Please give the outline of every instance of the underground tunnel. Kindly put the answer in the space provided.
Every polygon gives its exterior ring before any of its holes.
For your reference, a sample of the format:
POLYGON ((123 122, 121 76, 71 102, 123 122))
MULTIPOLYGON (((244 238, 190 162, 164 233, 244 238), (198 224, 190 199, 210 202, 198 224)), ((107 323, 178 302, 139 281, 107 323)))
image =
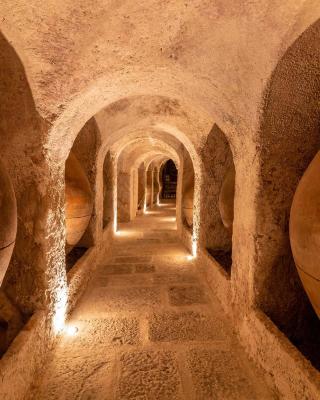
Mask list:
POLYGON ((0 399, 12 400, 94 399, 99 400, 172 400, 255 399, 316 400, 320 398, 320 287, 319 283, 320 225, 320 124, 320 3, 312 0, 293 2, 250 2, 163 1, 129 2, 50 0, 44 6, 35 0, 4 0, 0 6, 0 142, 0 399))

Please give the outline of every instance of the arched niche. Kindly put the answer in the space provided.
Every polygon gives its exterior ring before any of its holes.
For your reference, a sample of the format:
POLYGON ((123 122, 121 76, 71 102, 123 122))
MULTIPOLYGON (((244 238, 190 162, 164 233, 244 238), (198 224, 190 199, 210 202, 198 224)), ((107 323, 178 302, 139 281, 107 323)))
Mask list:
POLYGON ((46 251, 49 240, 47 214, 54 201, 51 195, 52 185, 50 180, 51 174, 42 146, 46 125, 37 112, 23 65, 16 52, 0 32, 0 112, 1 170, 1 203, 0 208, 5 206, 1 221, 2 234, 0 236, 2 251, 1 263, 0 314, 0 355, 2 355, 30 317, 38 309, 43 309, 49 306, 48 288, 50 279, 54 279, 52 272, 48 266, 48 256, 46 251))
POLYGON ((94 118, 91 118, 84 126, 79 133, 73 145, 65 164, 65 192, 66 246, 66 267, 68 272, 80 257, 81 258, 88 248, 92 247, 95 243, 94 233, 95 225, 95 213, 94 209, 95 203, 96 165, 97 151, 99 146, 98 139, 99 138, 98 129, 94 118))
POLYGON ((201 191, 201 240, 201 246, 205 248, 215 258, 229 275, 231 271, 232 261, 232 235, 234 211, 235 177, 235 170, 231 148, 225 135, 221 129, 215 124, 212 128, 202 149, 201 154, 203 165, 203 181, 201 191))
POLYGON ((193 165, 191 158, 187 150, 183 146, 183 164, 182 187, 181 209, 182 222, 188 230, 192 231, 193 225, 193 215, 194 197, 194 193, 195 177, 193 165))
POLYGON ((292 254, 289 238, 289 219, 293 198, 301 178, 311 161, 320 148, 320 110, 319 106, 320 96, 320 21, 318 20, 303 33, 288 49, 279 62, 272 75, 266 91, 261 120, 259 151, 261 168, 257 193, 256 234, 257 263, 254 273, 254 284, 255 300, 257 304, 280 329, 316 367, 320 368, 319 354, 320 348, 320 325, 318 317, 312 307, 300 280, 292 254))
POLYGON ((113 195, 114 175, 113 164, 111 154, 109 150, 105 157, 103 165, 103 229, 113 220, 113 195))

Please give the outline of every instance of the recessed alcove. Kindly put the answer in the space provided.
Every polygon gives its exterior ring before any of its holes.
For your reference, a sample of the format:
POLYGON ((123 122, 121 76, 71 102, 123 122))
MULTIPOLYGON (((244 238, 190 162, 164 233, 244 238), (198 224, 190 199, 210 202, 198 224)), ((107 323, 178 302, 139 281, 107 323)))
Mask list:
POLYGON ((66 228, 66 268, 68 272, 94 243, 94 235, 93 231, 95 180, 96 175, 95 166, 95 160, 97 148, 98 127, 93 117, 85 125, 78 134, 68 157, 66 161, 65 172, 66 228))
MULTIPOLYGON (((320 371, 320 321, 310 302, 298 273, 290 243, 289 230, 291 209, 295 207, 295 195, 311 162, 320 148, 320 132, 319 128, 320 114, 319 108, 320 90, 320 53, 319 49, 320 25, 319 21, 312 25, 291 45, 278 63, 271 77, 266 95, 260 129, 262 139, 260 144, 261 170, 259 178, 260 185, 257 194, 258 203, 256 214, 258 261, 254 274, 254 283, 257 305, 311 363, 320 371)), ((301 245, 305 247, 311 244, 306 237, 301 245)), ((292 225, 292 231, 297 229, 296 220, 292 225)), ((291 241, 294 247, 299 235, 291 241)), ((312 223, 317 226, 317 220, 314 216, 312 223)), ((309 187, 314 189, 315 182, 309 187)), ((296 262, 301 263, 296 255, 296 262)), ((302 231, 306 233, 306 226, 302 231)))
POLYGON ((201 242, 211 256, 221 265, 228 275, 231 275, 232 259, 232 238, 234 211, 235 179, 235 170, 232 153, 227 139, 223 131, 215 124, 212 128, 203 147, 201 154, 204 167, 204 172, 202 190, 203 188, 201 215, 201 242))

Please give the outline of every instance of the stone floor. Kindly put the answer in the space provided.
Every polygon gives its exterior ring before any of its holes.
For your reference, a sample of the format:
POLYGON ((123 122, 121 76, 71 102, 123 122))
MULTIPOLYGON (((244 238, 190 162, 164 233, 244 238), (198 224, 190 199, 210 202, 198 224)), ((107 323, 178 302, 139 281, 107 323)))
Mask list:
POLYGON ((261 372, 248 360, 219 304, 192 260, 188 260, 188 254, 177 239, 174 206, 169 203, 160 206, 142 216, 137 217, 134 222, 121 225, 113 249, 111 257, 99 266, 86 292, 76 308, 67 325, 70 333, 64 335, 51 355, 38 383, 32 391, 30 399, 45 400, 59 399, 136 400, 178 400, 241 399, 249 400, 278 399, 277 394, 261 372))

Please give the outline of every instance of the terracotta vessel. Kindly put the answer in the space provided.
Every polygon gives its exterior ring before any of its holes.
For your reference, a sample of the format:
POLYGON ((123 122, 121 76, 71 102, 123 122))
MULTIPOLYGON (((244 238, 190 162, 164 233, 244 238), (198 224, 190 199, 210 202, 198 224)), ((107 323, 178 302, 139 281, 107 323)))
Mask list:
POLYGON ((318 152, 301 179, 295 193, 291 209, 290 220, 290 239, 292 251, 297 269, 305 290, 309 298, 316 313, 320 318, 320 152, 318 152))
POLYGON ((93 205, 93 197, 88 179, 80 163, 74 154, 71 152, 66 162, 65 173, 65 201, 66 223, 66 251, 69 252, 79 241, 83 235, 88 225, 92 215, 93 205))
POLYGON ((0 218, 1 222, 0 241, 0 286, 1 286, 10 261, 12 254, 15 242, 17 230, 17 211, 15 194, 9 176, 6 172, 1 162, 0 163, 0 218))
POLYGON ((12 304, 12 303, 3 290, 0 289, 0 356, 2 356, 8 348, 23 326, 23 319, 21 314, 17 307, 12 304))
POLYGON ((223 223, 226 228, 231 232, 232 232, 234 216, 234 205, 235 183, 235 170, 233 165, 228 171, 225 177, 220 191, 218 204, 221 217, 223 223))

